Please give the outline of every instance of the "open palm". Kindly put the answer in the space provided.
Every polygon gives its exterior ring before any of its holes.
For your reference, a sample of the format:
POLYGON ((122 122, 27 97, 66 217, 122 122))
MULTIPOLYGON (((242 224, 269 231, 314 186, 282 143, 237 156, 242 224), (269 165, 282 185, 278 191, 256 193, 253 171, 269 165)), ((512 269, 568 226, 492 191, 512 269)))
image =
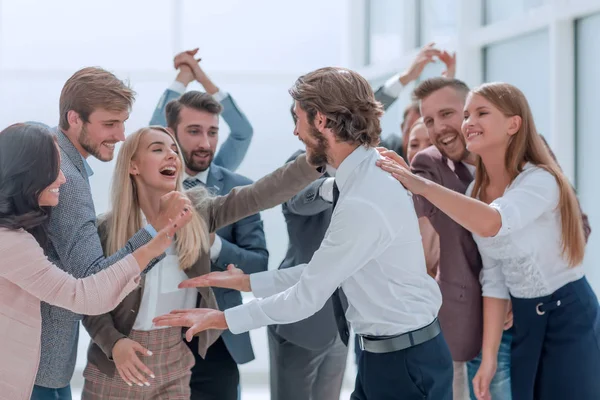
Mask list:
POLYGON ((183 281, 179 284, 179 288, 213 287, 226 288, 247 292, 251 291, 250 286, 249 276, 245 274, 242 270, 235 267, 234 265, 230 264, 225 271, 217 271, 183 281))

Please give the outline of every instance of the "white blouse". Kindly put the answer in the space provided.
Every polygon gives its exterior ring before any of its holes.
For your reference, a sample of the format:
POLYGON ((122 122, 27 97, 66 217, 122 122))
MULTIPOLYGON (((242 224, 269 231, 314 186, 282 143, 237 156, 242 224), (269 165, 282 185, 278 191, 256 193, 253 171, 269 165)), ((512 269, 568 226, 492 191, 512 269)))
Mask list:
POLYGON ((197 295, 197 291, 195 288, 185 289, 179 289, 178 284, 184 280, 188 279, 186 273, 180 269, 178 257, 174 245, 171 245, 166 252, 166 257, 156 264, 146 275, 144 290, 139 311, 133 326, 134 330, 146 331, 164 328, 155 326, 152 322, 153 318, 160 315, 167 314, 176 309, 188 309, 196 307, 197 295))
MULTIPOLYGON (((483 237, 473 234, 474 239, 478 246, 482 258, 483 268, 480 278, 484 297, 508 299, 510 294, 518 298, 535 298, 549 295, 566 284, 581 279, 584 275, 583 266, 570 268, 566 259, 562 256, 561 245, 562 232, 560 212, 557 208, 559 199, 559 187, 553 175, 543 169, 528 163, 524 169, 506 189, 503 195, 489 204, 501 214, 502 227, 495 237, 483 237)), ((465 193, 470 197, 473 187, 473 182, 465 193)))

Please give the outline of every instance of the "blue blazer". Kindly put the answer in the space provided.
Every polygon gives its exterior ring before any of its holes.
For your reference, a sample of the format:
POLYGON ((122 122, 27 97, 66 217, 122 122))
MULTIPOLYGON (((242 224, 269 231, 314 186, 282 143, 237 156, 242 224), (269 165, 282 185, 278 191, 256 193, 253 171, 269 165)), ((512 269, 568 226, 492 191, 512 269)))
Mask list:
MULTIPOLYGON (((248 274, 265 271, 268 269, 268 254, 263 227, 263 223, 259 214, 254 214, 216 231, 222 240, 222 247, 219 257, 211 266, 212 271, 224 271, 229 264, 233 264, 248 274)), ((233 187, 251 184, 251 180, 212 163, 207 180, 207 188, 217 195, 224 195, 229 193, 233 187)), ((239 364, 246 363, 255 359, 251 344, 250 337, 248 332, 236 335, 227 330, 221 334, 227 348, 235 361, 239 364)), ((229 289, 213 288, 219 308, 225 310, 242 304, 242 297, 239 291, 229 289)))
MULTIPOLYGON (((218 165, 232 171, 236 171, 243 160, 249 148, 253 134, 253 130, 252 126, 247 118, 230 95, 228 94, 221 102, 223 109, 221 115, 230 129, 230 133, 213 160, 212 165, 218 165)), ((171 101, 179 98, 181 94, 168 88, 161 97, 150 121, 150 125, 155 125, 166 126, 166 117, 165 113, 166 105, 171 101)))

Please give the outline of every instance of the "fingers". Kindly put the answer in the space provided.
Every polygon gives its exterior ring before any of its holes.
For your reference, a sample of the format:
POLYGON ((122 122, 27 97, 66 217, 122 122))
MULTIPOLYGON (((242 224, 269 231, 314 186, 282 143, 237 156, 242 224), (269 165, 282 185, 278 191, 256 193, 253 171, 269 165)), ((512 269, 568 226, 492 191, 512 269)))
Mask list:
POLYGON ((191 325, 187 321, 187 319, 177 315, 168 314, 161 316, 153 318, 153 324, 157 326, 185 327, 191 325))
POLYGON ((124 367, 117 367, 117 370, 122 379, 130 386, 134 384, 139 384, 135 380, 133 376, 129 373, 129 369, 124 367))
POLYGON ((188 288, 207 287, 211 287, 209 279, 205 276, 201 276, 199 277, 193 278, 182 281, 178 286, 179 289, 188 288))
POLYGON ((186 341, 191 342, 195 334, 204 330, 206 330, 206 327, 203 327, 201 323, 196 323, 190 328, 186 331, 186 341))
POLYGON ((128 362, 128 367, 129 375, 133 377, 135 383, 139 386, 150 386, 150 384, 146 378, 142 373, 137 367, 138 364, 144 365, 134 353, 131 357, 129 364, 128 362))
POLYGON ((236 266, 233 264, 229 264, 227 267, 227 271, 231 271, 233 272, 237 270, 236 266))

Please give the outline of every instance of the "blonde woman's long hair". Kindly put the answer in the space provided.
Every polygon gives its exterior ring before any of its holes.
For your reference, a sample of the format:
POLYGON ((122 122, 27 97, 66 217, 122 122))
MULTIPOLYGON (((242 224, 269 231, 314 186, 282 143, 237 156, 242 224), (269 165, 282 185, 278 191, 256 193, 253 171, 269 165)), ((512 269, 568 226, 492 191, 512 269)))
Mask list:
MULTIPOLYGON (((111 209, 102 220, 107 224, 105 253, 110 256, 126 245, 128 240, 143 227, 143 220, 135 182, 130 173, 130 163, 135 157, 142 137, 153 130, 163 132, 173 139, 178 148, 182 167, 179 173, 175 190, 183 192, 182 184, 183 168, 184 164, 179 146, 171 133, 165 128, 158 126, 151 126, 140 129, 126 138, 119 152, 111 184, 111 209)), ((197 260, 202 250, 207 251, 209 240, 206 224, 196 210, 192 207, 193 218, 187 225, 180 229, 175 238, 175 244, 179 260, 180 269, 185 270, 192 266, 197 260)))
MULTIPOLYGON (((486 83, 472 90, 472 93, 483 97, 490 102, 506 116, 521 116, 521 126, 517 133, 511 136, 505 156, 505 167, 509 174, 512 182, 523 170, 525 163, 529 162, 547 171, 553 175, 559 187, 559 202, 557 207, 561 217, 562 237, 561 244, 563 257, 568 261, 569 266, 573 267, 581 264, 583 260, 585 251, 585 239, 581 213, 577 198, 571 185, 552 156, 548 148, 536 130, 531 110, 525 96, 518 88, 506 83, 486 83)), ((479 197, 481 193, 486 191, 490 179, 480 157, 477 163, 476 175, 472 197, 479 197)))

